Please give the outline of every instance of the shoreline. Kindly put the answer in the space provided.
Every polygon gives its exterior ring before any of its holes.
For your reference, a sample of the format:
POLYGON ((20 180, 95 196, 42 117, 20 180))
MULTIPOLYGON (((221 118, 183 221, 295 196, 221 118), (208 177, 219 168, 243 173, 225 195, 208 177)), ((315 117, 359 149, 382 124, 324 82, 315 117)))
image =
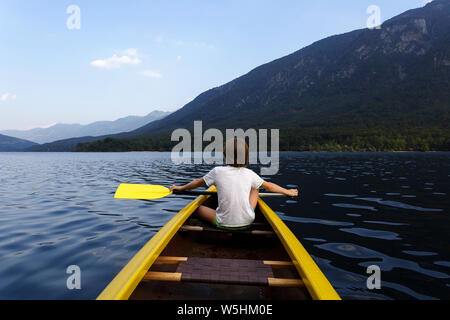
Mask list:
MULTIPOLYGON (((296 153, 345 153, 349 154, 354 153, 450 153, 450 151, 310 151, 284 150, 278 152, 283 153, 289 153, 287 152, 296 153)), ((94 153, 92 154, 103 153, 170 153, 170 150, 166 151, 160 151, 154 150, 156 151, 108 151, 104 152, 100 151, 85 151, 81 152, 69 151, 0 151, 0 154, 5 153, 37 153, 41 154, 52 153, 94 153)))

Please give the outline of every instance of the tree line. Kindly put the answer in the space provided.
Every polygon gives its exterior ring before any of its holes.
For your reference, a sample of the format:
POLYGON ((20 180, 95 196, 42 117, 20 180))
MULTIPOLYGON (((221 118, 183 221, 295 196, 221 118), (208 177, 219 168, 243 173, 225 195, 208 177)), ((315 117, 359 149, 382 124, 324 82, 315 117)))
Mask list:
MULTIPOLYGON (((280 129, 280 151, 306 151, 353 152, 378 152, 401 151, 450 151, 450 129, 437 127, 425 128, 396 128, 382 127, 367 129, 345 128, 332 128, 326 129, 322 127, 310 128, 291 128, 280 129)), ((162 134, 152 137, 122 139, 108 138, 103 140, 87 143, 79 143, 72 151, 79 152, 118 152, 141 151, 170 151, 178 142, 170 142, 170 134, 162 134)))

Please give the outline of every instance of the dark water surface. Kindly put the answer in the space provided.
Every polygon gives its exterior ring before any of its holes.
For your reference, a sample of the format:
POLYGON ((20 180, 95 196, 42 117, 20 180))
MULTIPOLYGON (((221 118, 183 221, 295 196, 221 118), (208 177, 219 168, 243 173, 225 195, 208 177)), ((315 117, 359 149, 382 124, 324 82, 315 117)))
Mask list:
MULTIPOLYGON (((269 180, 290 187, 301 186, 301 200, 273 199, 267 201, 297 236, 344 299, 450 299, 450 252, 449 243, 450 221, 449 187, 450 175, 450 153, 377 153, 373 154, 299 153, 283 153, 280 160, 280 173, 269 180), (366 285, 367 269, 371 264, 381 267, 381 290, 369 290, 366 285)), ((190 201, 189 197, 171 197, 155 201, 113 200, 113 196, 118 183, 179 184, 204 175, 211 167, 201 166, 173 166, 168 153, 70 154, 0 153, 0 299, 94 299, 139 249, 172 217, 190 201), (66 286, 66 267, 78 264, 82 273, 82 290, 69 291, 66 286)))

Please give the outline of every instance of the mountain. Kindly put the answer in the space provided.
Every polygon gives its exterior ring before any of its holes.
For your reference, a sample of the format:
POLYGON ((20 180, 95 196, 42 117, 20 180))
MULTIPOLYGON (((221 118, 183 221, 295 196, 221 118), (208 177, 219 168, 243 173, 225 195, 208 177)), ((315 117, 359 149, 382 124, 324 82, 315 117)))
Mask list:
POLYGON ((15 138, 0 134, 0 152, 12 152, 21 151, 32 146, 36 145, 36 143, 29 141, 24 140, 15 138))
POLYGON ((57 124, 47 128, 37 128, 25 131, 9 130, 0 131, 0 134, 3 134, 35 142, 40 144, 77 137, 92 136, 100 136, 131 131, 143 126, 153 121, 161 119, 170 114, 170 112, 154 111, 143 117, 137 116, 131 116, 119 119, 115 121, 101 121, 92 123, 87 125, 73 124, 57 124))
MULTIPOLYGON (((87 143, 102 140, 111 136, 127 136, 127 133, 123 133, 114 135, 90 136, 84 136, 66 139, 56 141, 33 146, 25 150, 31 152, 68 152, 74 149, 78 144, 83 143, 87 143)), ((158 121, 157 118, 162 119, 167 116, 168 112, 155 111, 151 113, 147 116, 145 121, 158 121)))
POLYGON ((224 85, 205 92, 178 111, 161 120, 149 124, 132 132, 110 136, 103 140, 78 145, 74 151, 171 150, 170 133, 177 128, 186 128, 192 130, 194 120, 202 120, 204 128, 280 128, 280 146, 281 150, 374 151, 413 150, 450 150, 450 0, 436 0, 421 8, 410 10, 383 23, 380 29, 363 29, 326 38, 285 57, 263 65, 224 85))

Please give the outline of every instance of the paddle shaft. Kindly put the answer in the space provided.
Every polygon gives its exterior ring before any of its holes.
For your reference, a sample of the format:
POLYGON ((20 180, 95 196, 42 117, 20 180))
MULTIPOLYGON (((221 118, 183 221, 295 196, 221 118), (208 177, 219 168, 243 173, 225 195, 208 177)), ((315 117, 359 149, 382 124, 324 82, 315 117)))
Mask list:
MULTIPOLYGON (((194 191, 191 190, 187 191, 173 191, 173 194, 176 195, 190 195, 194 196, 207 195, 213 196, 217 195, 217 192, 207 191, 194 191)), ((285 195, 278 193, 260 193, 259 196, 262 197, 286 197, 285 195)))

